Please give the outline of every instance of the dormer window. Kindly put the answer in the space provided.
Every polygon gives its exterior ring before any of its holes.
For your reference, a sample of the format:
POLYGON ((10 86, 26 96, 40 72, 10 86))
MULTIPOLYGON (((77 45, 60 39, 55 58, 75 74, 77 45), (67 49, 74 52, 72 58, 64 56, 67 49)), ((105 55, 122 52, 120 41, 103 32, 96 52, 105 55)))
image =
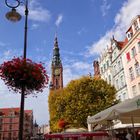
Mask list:
POLYGON ((130 40, 132 37, 132 32, 128 32, 127 35, 128 40, 130 40))
POLYGON ((112 45, 113 48, 117 47, 117 43, 114 41, 112 45))

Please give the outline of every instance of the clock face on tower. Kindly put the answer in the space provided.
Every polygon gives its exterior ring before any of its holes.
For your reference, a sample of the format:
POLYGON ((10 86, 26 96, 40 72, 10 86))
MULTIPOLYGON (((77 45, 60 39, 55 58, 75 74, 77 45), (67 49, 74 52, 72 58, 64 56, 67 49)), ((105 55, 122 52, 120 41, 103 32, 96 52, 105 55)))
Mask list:
POLYGON ((54 74, 55 76, 59 76, 60 74, 60 69, 58 68, 54 70, 54 74))

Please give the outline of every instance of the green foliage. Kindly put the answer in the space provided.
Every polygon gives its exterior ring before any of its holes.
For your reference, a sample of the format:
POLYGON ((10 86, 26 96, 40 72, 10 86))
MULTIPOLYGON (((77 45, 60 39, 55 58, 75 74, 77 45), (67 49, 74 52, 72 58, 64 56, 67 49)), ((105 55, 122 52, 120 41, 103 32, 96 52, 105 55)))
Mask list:
POLYGON ((72 80, 63 90, 59 90, 51 91, 49 97, 49 105, 51 130, 54 132, 61 131, 57 125, 57 124, 60 119, 64 119, 70 124, 66 127, 87 127, 87 117, 93 115, 110 106, 116 102, 115 99, 115 95, 116 91, 114 87, 110 85, 105 81, 101 79, 96 79, 89 77, 83 77, 81 78, 76 80, 72 80))

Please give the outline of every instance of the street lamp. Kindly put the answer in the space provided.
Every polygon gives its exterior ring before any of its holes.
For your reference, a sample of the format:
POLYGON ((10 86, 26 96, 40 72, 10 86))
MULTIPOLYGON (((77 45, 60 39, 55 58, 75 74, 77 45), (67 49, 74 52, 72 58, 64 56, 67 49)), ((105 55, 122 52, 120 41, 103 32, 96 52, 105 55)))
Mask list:
MULTIPOLYGON (((21 15, 16 11, 16 8, 20 6, 22 4, 24 4, 25 8, 25 20, 24 35, 24 46, 23 57, 26 61, 26 57, 27 41, 27 33, 28 17, 28 0, 26 0, 23 2, 20 0, 15 0, 15 5, 12 5, 8 3, 8 0, 5 0, 5 2, 6 6, 7 6, 12 9, 11 11, 6 14, 6 18, 11 21, 14 22, 16 22, 20 20, 21 19, 21 15)), ((23 140, 23 133, 24 117, 24 106, 25 92, 25 88, 23 85, 21 92, 21 98, 20 111, 19 126, 19 140, 23 140)))

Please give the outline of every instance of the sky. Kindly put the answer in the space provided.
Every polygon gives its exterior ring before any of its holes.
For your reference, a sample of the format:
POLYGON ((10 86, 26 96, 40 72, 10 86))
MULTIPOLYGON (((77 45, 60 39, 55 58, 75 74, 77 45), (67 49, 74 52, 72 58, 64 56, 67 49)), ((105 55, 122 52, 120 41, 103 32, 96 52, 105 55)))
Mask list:
MULTIPOLYGON (((99 56, 109 44, 110 38, 114 35, 117 40, 122 40, 125 38, 125 34, 132 20, 136 15, 140 15, 140 0, 28 0, 29 4, 28 33, 27 40, 28 38, 27 49, 27 57, 31 59, 36 62, 43 62, 49 76, 50 76, 51 72, 51 65, 52 55, 54 43, 55 34, 57 34, 60 51, 61 58, 63 66, 63 78, 64 86, 66 86, 69 81, 91 73, 93 76, 93 61, 97 59, 99 56)), ((0 60, 0 64, 11 59, 15 56, 15 57, 19 57, 23 55, 24 35, 24 22, 25 18, 24 13, 24 5, 20 5, 17 10, 22 15, 22 19, 19 22, 13 23, 9 21, 5 18, 5 14, 11 10, 5 4, 4 0, 0 4, 0 60)), ((48 124, 49 120, 48 101, 49 89, 47 88, 41 93, 39 93, 37 97, 33 97, 32 95, 28 95, 25 101, 25 109, 32 109, 34 114, 34 118, 40 125, 44 124, 48 124)), ((7 87, 1 79, 0 82, 0 108, 7 107, 20 107, 20 94, 9 91, 7 87)), ((15 4, 15 0, 8 0, 8 4, 15 4)))

